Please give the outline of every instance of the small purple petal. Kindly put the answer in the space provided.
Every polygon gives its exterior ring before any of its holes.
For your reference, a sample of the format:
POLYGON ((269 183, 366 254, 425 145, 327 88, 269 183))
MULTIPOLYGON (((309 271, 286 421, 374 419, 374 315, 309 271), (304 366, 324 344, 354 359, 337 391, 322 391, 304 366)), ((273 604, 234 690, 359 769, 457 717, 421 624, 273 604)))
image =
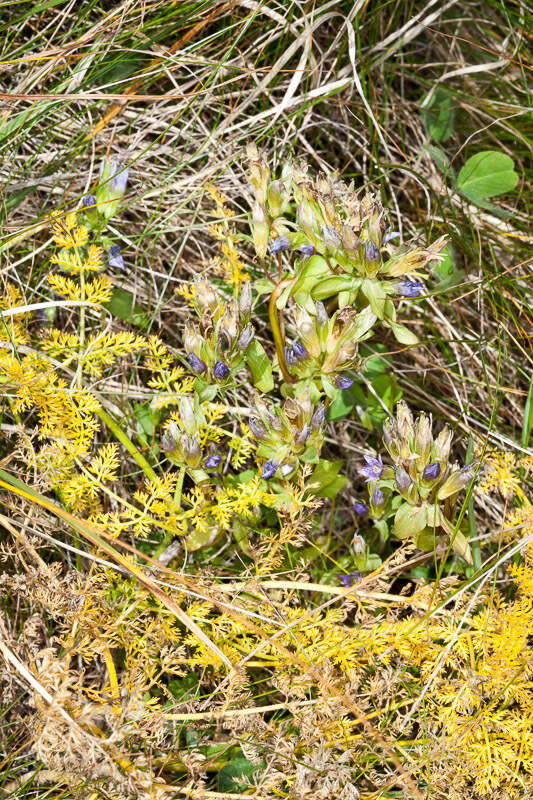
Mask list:
POLYGON ((384 504, 385 500, 384 493, 377 486, 374 490, 370 499, 370 502, 373 507, 378 508, 384 504))
POLYGON ((368 508, 365 504, 360 502, 356 502, 353 506, 353 511, 359 516, 364 516, 368 514, 368 508))
POLYGON ((300 342, 296 342, 292 347, 294 353, 298 360, 306 360, 309 356, 308 352, 304 345, 300 342))
POLYGON ((192 370, 196 374, 201 374, 205 372, 207 368, 205 362, 194 353, 192 352, 188 354, 187 359, 192 370))
POLYGON ((398 469, 395 467, 393 467, 397 486, 400 491, 405 491, 411 486, 412 482, 410 477, 404 468, 401 465, 398 469))
POLYGON ((255 417, 250 417, 248 421, 248 425, 252 433, 256 438, 261 439, 266 435, 266 429, 264 425, 260 420, 255 417))
POLYGON ((424 284, 420 282, 416 281, 403 280, 396 283, 396 290, 398 294, 402 296, 411 298, 419 296, 421 292, 424 288, 424 284))
POLYGON ((124 262, 120 246, 115 244, 110 247, 108 251, 108 266, 119 269, 124 272, 125 270, 124 262))
POLYGON ((289 239, 285 236, 280 236, 269 243, 269 249, 272 254, 276 254, 284 251, 290 248, 290 244, 289 239))
POLYGON ((262 471, 262 476, 261 476, 264 480, 268 480, 270 478, 275 474, 277 470, 279 465, 273 461, 269 459, 265 464, 262 471))
POLYGON ((308 258, 314 254, 315 250, 314 246, 310 244, 303 244, 305 245, 301 245, 298 249, 303 255, 304 256, 308 258))
POLYGON ((381 455, 377 455, 379 456, 376 458, 369 456, 364 456, 366 462, 366 466, 364 466, 358 470, 358 474, 366 478, 366 482, 379 480, 383 473, 384 467, 382 461, 381 455))
POLYGON ((245 327, 242 331, 237 341, 237 346, 239 350, 244 351, 247 349, 254 337, 255 331, 253 325, 249 323, 245 327))
POLYGON ((285 346, 284 351, 285 361, 288 366, 294 366, 298 360, 296 356, 293 348, 289 346, 285 346))
POLYGON ((390 231, 386 233, 385 234, 383 238, 383 244, 385 244, 392 240, 392 239, 396 238, 400 236, 400 232, 394 231, 390 231))
POLYGON ((216 454, 210 456, 206 458, 204 464, 207 469, 210 469, 218 467, 221 461, 221 456, 216 454))
POLYGON ((339 389, 343 390, 348 389, 354 384, 354 380, 344 375, 340 375, 335 378, 335 384, 339 389))
POLYGON ((342 582, 346 588, 349 588, 362 580, 362 572, 351 572, 351 573, 339 576, 342 582))
POLYGON ((426 466, 424 470, 422 475, 425 481, 432 481, 438 478, 441 472, 441 465, 437 462, 433 462, 426 466))
POLYGON ((230 373, 230 369, 222 361, 218 360, 215 363, 213 371, 213 376, 218 380, 223 380, 227 378, 230 373))
POLYGON ((310 422, 310 426, 312 430, 316 430, 320 428, 324 423, 325 419, 325 406, 323 402, 320 402, 316 407, 311 418, 310 422))
POLYGON ((364 248, 365 256, 365 260, 371 262, 378 260, 379 256, 379 251, 376 245, 372 239, 370 239, 365 242, 364 248))
POLYGON ((129 168, 122 168, 115 167, 112 174, 111 179, 111 185, 116 192, 123 194, 125 191, 127 185, 129 170, 129 168))
POLYGON ((82 199, 82 204, 83 208, 90 208, 96 206, 97 201, 95 196, 92 194, 86 194, 82 199))

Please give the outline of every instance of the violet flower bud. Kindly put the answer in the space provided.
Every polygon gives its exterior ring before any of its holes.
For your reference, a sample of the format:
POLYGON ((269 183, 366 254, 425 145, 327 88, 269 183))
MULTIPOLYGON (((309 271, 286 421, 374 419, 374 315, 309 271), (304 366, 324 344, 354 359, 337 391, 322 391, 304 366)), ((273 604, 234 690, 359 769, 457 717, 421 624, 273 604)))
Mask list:
POLYGON ((115 163, 113 162, 110 170, 111 176, 111 185, 115 192, 122 195, 126 189, 129 172, 129 167, 121 168, 115 163))
POLYGON ((282 252, 290 248, 290 243, 288 238, 284 236, 280 236, 269 243, 269 249, 272 254, 277 254, 282 252))
POLYGON ((311 244, 302 244, 298 249, 299 253, 300 251, 304 257, 308 258, 314 254, 315 250, 314 246, 311 244))
POLYGON ((341 581, 347 589, 354 585, 358 583, 362 580, 362 573, 356 571, 348 574, 340 575, 341 581))
POLYGON ((281 466, 280 470, 283 477, 285 477, 292 473, 294 470, 294 464, 286 463, 281 466))
POLYGON ((441 472, 441 467, 438 462, 434 462, 427 465, 423 471, 422 476, 424 480, 428 481, 432 481, 436 480, 439 476, 441 472))
POLYGON ((311 418, 310 422, 310 426, 312 430, 317 430, 324 424, 325 420, 325 406, 323 402, 320 402, 316 407, 311 418))
POLYGON ((255 438, 259 439, 263 439, 266 434, 266 429, 264 425, 258 418, 254 417, 249 417, 248 424, 251 431, 255 438))
POLYGON ((377 458, 365 455, 364 458, 367 464, 358 470, 358 473, 365 478, 367 482, 379 480, 383 474, 384 468, 381 455, 378 455, 377 458))
POLYGON ((125 267, 123 257, 121 253, 121 249, 119 245, 115 244, 110 247, 108 251, 108 266, 119 269, 122 271, 125 271, 125 267))
POLYGON ((305 444, 305 443, 309 437, 310 431, 309 433, 309 428, 307 422, 305 422, 300 431, 297 432, 294 436, 294 442, 297 446, 301 446, 305 444))
POLYGON ((338 389, 343 390, 348 389, 354 384, 354 380, 345 375, 340 375, 336 377, 334 382, 338 389))
POLYGON ((321 229, 322 238, 325 245, 334 248, 339 248, 341 244, 341 238, 337 232, 333 227, 323 225, 321 229))
POLYGON ((205 372, 207 368, 205 362, 194 353, 192 352, 188 354, 187 359, 192 370, 196 374, 201 374, 205 372))
POLYGON ((184 453, 187 464, 192 468, 196 468, 200 463, 202 452, 199 444, 195 437, 184 434, 180 440, 184 453))
POLYGON ((394 467, 395 480, 397 487, 400 492, 404 492, 408 490, 412 483, 412 479, 402 465, 398 468, 394 467))
POLYGON ((265 480, 267 480, 272 477, 273 477, 276 472, 278 468, 278 464, 271 460, 268 460, 265 464, 263 468, 261 477, 265 480))
POLYGON ((247 282, 243 284, 239 299, 239 312, 243 318, 248 319, 251 313, 252 297, 252 293, 251 282, 247 280, 247 282))
POLYGON ((249 322, 242 331, 237 341, 237 348, 244 352, 248 347, 253 339, 255 335, 255 331, 253 325, 249 322))
POLYGON ((309 354, 307 350, 304 345, 300 342, 295 342, 292 347, 294 353, 297 359, 301 360, 305 360, 309 358, 309 354))
POLYGON ((294 366, 297 362, 297 358, 292 347, 288 346, 284 346, 284 355, 285 361, 288 366, 294 366))
POLYGON ((82 199, 82 207, 85 209, 91 208, 96 206, 97 201, 95 196, 92 194, 86 194, 82 199))
POLYGON ((368 508, 364 503, 360 502, 356 502, 353 506, 353 510, 357 516, 364 516, 368 514, 369 513, 369 509, 368 508))
POLYGON ((370 501, 372 507, 378 509, 383 506, 385 501, 385 497, 383 491, 377 487, 376 487, 373 492, 371 496, 370 501))
POLYGON ((323 326, 327 325, 328 321, 328 317, 327 312, 325 306, 323 302, 319 300, 315 301, 316 321, 319 326, 323 326))
POLYGON ((372 239, 370 239, 365 242, 364 246, 365 260, 368 262, 376 262, 379 258, 379 251, 376 245, 372 239))
POLYGON ((230 369, 220 360, 216 360, 213 371, 213 376, 218 380, 224 380, 228 377, 230 373, 230 369))
POLYGON ((396 283, 396 290, 398 294, 404 297, 411 298, 419 296, 421 292, 424 288, 424 284, 420 282, 416 281, 402 280, 396 283))
POLYGON ((221 459, 221 455, 216 454, 209 456, 205 459, 204 466, 208 469, 213 469, 219 466, 221 459))

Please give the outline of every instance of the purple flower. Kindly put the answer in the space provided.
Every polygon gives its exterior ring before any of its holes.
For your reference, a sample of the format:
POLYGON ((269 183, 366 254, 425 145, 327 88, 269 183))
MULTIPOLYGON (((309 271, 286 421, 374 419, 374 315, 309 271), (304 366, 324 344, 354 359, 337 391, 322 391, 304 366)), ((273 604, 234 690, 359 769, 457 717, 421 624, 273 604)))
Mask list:
POLYGON ((217 454, 207 457, 203 465, 208 469, 212 469, 218 467, 221 461, 221 456, 217 454))
POLYGON ((302 244, 298 249, 303 255, 304 256, 308 258, 314 254, 315 250, 314 246, 311 244, 302 244))
POLYGON ((230 370, 221 360, 216 360, 213 371, 213 376, 218 380, 223 380, 227 378, 230 374, 230 370))
POLYGON ((365 260, 369 262, 377 261, 379 257, 379 251, 376 245, 372 239, 366 241, 364 246, 365 260))
POLYGON ((373 492, 370 501, 371 505, 375 508, 379 508, 384 505, 385 500, 384 493, 377 486, 373 492))
POLYGON ((304 345, 300 342, 296 342, 292 347, 294 353, 297 359, 302 360, 306 360, 309 356, 308 352, 304 345))
POLYGON ((192 370, 196 374, 201 374, 205 372, 207 368, 205 362, 200 358, 193 352, 188 354, 187 359, 192 370))
POLYGON ((289 346, 285 346, 284 351, 284 355, 287 366, 294 366, 297 362, 297 358, 293 348, 289 346))
POLYGON ((250 429, 255 438, 262 439, 266 433, 266 429, 264 425, 258 418, 254 417, 249 417, 248 424, 250 429))
POLYGON ((239 350, 244 351, 247 349, 254 337, 255 331, 253 325, 249 323, 245 326, 240 335, 237 341, 237 346, 239 350))
POLYGON ((340 375, 335 378, 335 384, 339 389, 344 390, 350 388, 354 384, 354 380, 345 375, 340 375))
POLYGON ((396 289, 398 294, 402 296, 411 298, 419 296, 419 295, 424 288, 424 284, 418 281, 402 280, 396 284, 396 289))
POLYGON ((290 248, 290 244, 289 239, 285 236, 280 236, 269 243, 269 249, 272 254, 276 254, 284 251, 290 248))
POLYGON ((428 481, 432 481, 438 478, 441 472, 441 467, 438 462, 434 462, 427 465, 423 471, 422 475, 424 480, 428 481))
POLYGON ((392 240, 392 239, 397 237, 400 236, 400 232, 394 231, 390 231, 386 233, 385 234, 383 238, 383 244, 385 244, 392 240))
POLYGON ((364 516, 368 514, 368 508, 364 503, 360 502, 356 502, 353 506, 353 511, 359 516, 364 516))
POLYGON ((108 266, 119 269, 125 271, 124 261, 121 252, 120 246, 115 244, 110 247, 108 251, 108 266))
POLYGON ((177 450, 178 444, 174 438, 169 432, 165 432, 161 438, 161 447, 166 453, 171 453, 177 450))
POLYGON ((361 572, 352 572, 348 574, 340 575, 340 578, 345 587, 348 588, 352 586, 361 581, 363 576, 361 572))
POLYGON ((264 480, 268 480, 269 478, 273 477, 277 470, 279 465, 275 462, 269 459, 265 464, 262 471, 262 476, 261 476, 264 480))
POLYGON ((92 194, 86 194, 82 199, 82 204, 83 208, 90 208, 95 206, 97 202, 96 197, 92 194))
POLYGON ((118 193, 123 194, 126 188, 128 179, 129 168, 119 168, 116 163, 112 162, 110 171, 111 183, 112 188, 118 193))
POLYGON ((410 477, 402 465, 399 468, 393 467, 396 481, 397 488, 402 492, 407 490, 411 485, 412 481, 410 477))
POLYGON ((362 475, 366 480, 368 482, 378 480, 382 476, 384 468, 381 455, 378 455, 377 458, 365 455, 364 458, 367 464, 358 470, 358 474, 362 475))
POLYGON ((341 243, 341 238, 335 229, 336 228, 325 226, 325 225, 321 227, 322 238, 326 246, 330 246, 336 248, 340 247, 341 243))

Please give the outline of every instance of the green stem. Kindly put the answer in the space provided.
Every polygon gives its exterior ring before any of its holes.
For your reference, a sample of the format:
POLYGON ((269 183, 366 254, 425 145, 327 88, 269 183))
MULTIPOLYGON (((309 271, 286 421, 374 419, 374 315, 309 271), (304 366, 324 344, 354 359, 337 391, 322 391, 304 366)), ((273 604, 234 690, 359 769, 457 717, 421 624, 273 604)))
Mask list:
POLYGON ((279 313, 276 304, 278 298, 285 287, 289 285, 290 281, 281 281, 274 289, 271 295, 269 305, 269 316, 279 365, 284 378, 289 383, 294 383, 295 380, 288 370, 284 355, 284 339, 281 332, 279 321, 279 313))
POLYGON ((149 480, 156 480, 157 476, 152 467, 127 435, 117 423, 103 408, 99 408, 95 412, 104 424, 110 429, 117 440, 122 443, 125 448, 131 455, 149 480))

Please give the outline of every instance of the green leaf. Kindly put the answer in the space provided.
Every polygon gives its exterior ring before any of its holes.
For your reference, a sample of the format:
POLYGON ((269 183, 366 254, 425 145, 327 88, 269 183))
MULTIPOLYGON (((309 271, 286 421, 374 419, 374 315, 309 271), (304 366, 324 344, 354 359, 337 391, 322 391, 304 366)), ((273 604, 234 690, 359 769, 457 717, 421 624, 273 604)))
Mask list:
POLYGON ((398 538, 403 539, 415 536, 426 527, 427 515, 427 506, 413 506, 408 503, 403 503, 396 512, 392 534, 398 538))
POLYGON ((246 352, 246 360, 250 369, 254 386, 260 391, 266 393, 271 391, 274 387, 274 382, 272 372, 272 367, 263 347, 256 339, 253 339, 246 352))
POLYGON ((529 444, 531 433, 533 426, 533 375, 531 376, 528 394, 524 410, 521 441, 522 447, 527 448, 529 444))
POLYGON ((366 403, 365 393, 359 384, 354 383, 349 389, 338 391, 334 401, 329 406, 327 414, 328 420, 334 420, 346 417, 352 410, 356 404, 364 406, 366 403))
POLYGON ((168 688, 174 698, 178 699, 178 700, 192 695, 194 689, 198 686, 199 680, 198 676, 194 672, 190 672, 182 678, 171 680, 168 685, 168 688))
POLYGON ((334 498, 338 493, 345 486, 348 481, 348 477, 338 474, 343 465, 343 461, 339 460, 332 462, 325 460, 320 460, 317 466, 309 478, 306 488, 314 495, 319 497, 334 498))
POLYGON ((275 283, 271 280, 265 278, 261 278, 254 281, 252 286, 259 296, 260 295, 270 294, 275 288, 275 283))
POLYGON ((134 413, 140 432, 149 438, 153 437, 156 425, 158 421, 158 417, 148 402, 146 403, 138 404, 134 404, 134 413))
POLYGON ((519 175, 515 172, 513 158, 501 152, 488 150, 480 152, 469 158, 459 173, 456 186, 459 192, 473 202, 509 192, 516 187, 519 175))
POLYGON ((316 283, 311 290, 311 294, 314 299, 322 300, 332 296, 341 292, 353 290, 357 288, 354 279, 348 278, 341 276, 333 276, 320 281, 316 283))
POLYGON ((134 298, 132 293, 119 287, 115 287, 111 299, 103 305, 112 315, 124 321, 141 328, 146 328, 149 323, 149 319, 148 315, 143 308, 134 302, 134 298))
POLYGON ((437 288, 442 289, 450 288, 460 282, 464 276, 464 271, 457 269, 456 262, 455 252, 451 244, 448 244, 443 250, 444 259, 440 262, 436 262, 432 272, 440 279, 437 288))
POLYGON ((414 333, 404 326, 389 320, 389 324, 397 341, 403 344, 408 345, 415 345, 419 343, 418 337, 414 333))
POLYGON ((424 126, 428 135, 437 142, 445 142, 453 133, 455 107, 454 106, 454 98, 451 92, 443 86, 439 86, 432 93, 429 102, 424 102, 428 96, 427 94, 422 102, 421 115, 424 126))
POLYGON ((239 781, 238 779, 244 776, 251 778, 256 771, 262 768, 262 764, 253 763, 242 756, 237 756, 220 769, 218 776, 218 788, 219 792, 234 793, 239 793, 244 791, 248 788, 246 784, 239 781))
POLYGON ((456 174, 446 153, 441 149, 432 145, 426 145, 424 148, 432 158, 438 168, 445 177, 449 176, 454 183, 456 182, 456 174))
POLYGON ((387 298, 382 284, 376 280, 364 279, 361 284, 361 291, 367 299, 373 312, 379 319, 383 319, 385 310, 385 302, 387 298))

